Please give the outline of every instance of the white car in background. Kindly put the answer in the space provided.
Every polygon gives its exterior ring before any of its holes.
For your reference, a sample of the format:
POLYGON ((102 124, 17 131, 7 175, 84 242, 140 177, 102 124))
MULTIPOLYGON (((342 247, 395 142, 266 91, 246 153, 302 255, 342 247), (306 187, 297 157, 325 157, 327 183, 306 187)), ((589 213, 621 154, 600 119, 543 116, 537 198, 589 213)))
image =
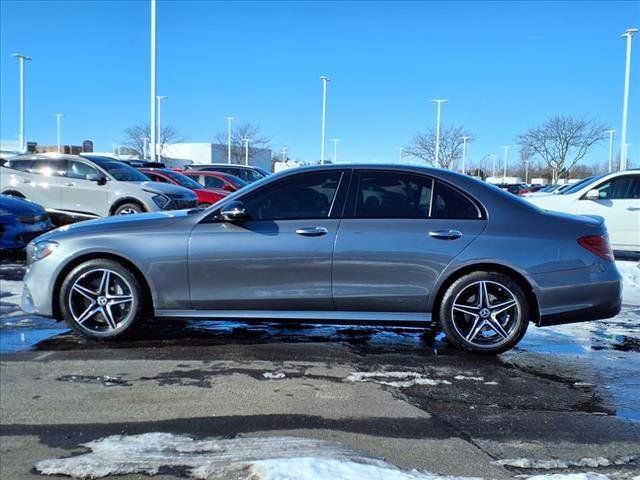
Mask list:
POLYGON ((612 249, 619 251, 640 252, 640 170, 627 170, 588 178, 573 185, 562 193, 527 197, 526 200, 543 209, 582 215, 595 215, 603 217, 609 233, 612 249))

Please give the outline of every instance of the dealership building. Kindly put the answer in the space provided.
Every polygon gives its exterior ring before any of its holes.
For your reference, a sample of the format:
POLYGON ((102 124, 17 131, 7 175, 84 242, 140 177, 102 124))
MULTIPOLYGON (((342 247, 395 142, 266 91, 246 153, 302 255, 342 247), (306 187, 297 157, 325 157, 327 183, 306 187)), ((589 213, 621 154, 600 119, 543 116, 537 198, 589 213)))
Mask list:
MULTIPOLYGON (((181 143, 165 144, 162 153, 163 158, 171 159, 171 164, 182 163, 182 165, 195 164, 228 163, 228 148, 226 144, 179 142, 181 143)), ((259 167, 268 171, 273 171, 272 164, 272 153, 270 149, 252 148, 249 145, 249 165, 259 167)), ((231 163, 236 164, 245 164, 245 149, 232 146, 231 153, 231 163)))

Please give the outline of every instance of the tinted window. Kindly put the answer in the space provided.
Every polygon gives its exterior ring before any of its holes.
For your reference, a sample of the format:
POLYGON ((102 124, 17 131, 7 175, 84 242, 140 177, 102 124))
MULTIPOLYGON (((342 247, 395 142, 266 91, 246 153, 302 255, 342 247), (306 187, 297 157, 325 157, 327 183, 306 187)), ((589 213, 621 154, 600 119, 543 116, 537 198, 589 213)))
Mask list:
POLYGON ((466 197, 461 193, 443 183, 438 181, 436 184, 431 215, 434 218, 463 219, 475 219, 480 218, 480 212, 473 202, 466 197))
POLYGON ((599 194, 601 199, 635 199, 640 198, 640 176, 628 176, 626 177, 620 177, 612 180, 598 187, 599 194))
POLYGON ((225 184, 226 183, 222 180, 216 177, 210 176, 204 176, 200 177, 203 178, 204 184, 207 188, 223 188, 225 184))
POLYGON ((31 164, 27 170, 30 173, 46 176, 64 176, 66 171, 67 164, 67 160, 59 160, 39 159, 37 160, 33 160, 31 164))
POLYGON ((390 172, 361 172, 356 194, 355 216, 361 218, 422 218, 426 219, 429 215, 432 185, 433 181, 428 178, 410 174, 390 172))
POLYGON ((329 171, 297 175, 262 189, 243 199, 246 209, 252 220, 314 219, 319 218, 328 218, 331 206, 337 190, 342 173, 338 171, 329 171))
POLYGON ((8 160, 4 165, 4 167, 9 168, 20 171, 29 172, 29 170, 34 161, 32 160, 8 160))
POLYGON ((122 162, 105 157, 93 156, 85 156, 90 160, 105 170, 117 180, 120 181, 135 181, 140 182, 149 181, 149 178, 134 168, 122 162))
POLYGON ((170 170, 165 170, 164 174, 172 179, 174 182, 183 187, 191 189, 201 189, 203 186, 191 178, 174 171, 170 170))
POLYGON ((150 172, 143 172, 144 174, 152 180, 158 182, 165 183, 169 183, 169 181, 161 176, 155 174, 150 172))
POLYGON ((72 160, 68 162, 68 166, 66 174, 67 177, 77 179, 87 179, 89 175, 98 175, 98 171, 93 167, 82 162, 72 160))

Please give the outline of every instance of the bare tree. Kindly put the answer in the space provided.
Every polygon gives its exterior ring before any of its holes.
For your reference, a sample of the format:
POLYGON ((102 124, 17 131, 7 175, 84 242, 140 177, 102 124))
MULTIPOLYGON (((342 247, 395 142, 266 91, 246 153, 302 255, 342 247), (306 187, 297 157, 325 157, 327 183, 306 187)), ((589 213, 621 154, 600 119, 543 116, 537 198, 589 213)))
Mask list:
POLYGON ((552 171, 552 181, 556 182, 558 178, 567 175, 577 162, 585 156, 592 146, 604 139, 607 135, 608 126, 585 118, 579 119, 563 116, 555 116, 543 124, 528 131, 516 137, 516 141, 522 149, 542 159, 552 171))
MULTIPOLYGON (((121 144, 134 152, 142 158, 145 158, 145 145, 148 149, 150 138, 150 128, 148 124, 142 124, 124 129, 124 138, 121 144)), ((162 154, 165 144, 170 143, 175 143, 185 140, 179 137, 177 130, 173 127, 167 126, 161 128, 160 137, 158 140, 159 154, 162 158, 162 154)))
POLYGON ((437 165, 435 165, 436 151, 436 131, 432 128, 424 132, 418 132, 409 145, 405 147, 405 154, 419 158, 430 165, 448 169, 456 167, 458 159, 462 158, 463 142, 462 137, 471 137, 466 143, 473 141, 473 136, 468 133, 463 127, 457 126, 449 126, 441 129, 440 138, 439 152, 437 165))
MULTIPOLYGON (((260 127, 254 124, 248 123, 244 123, 233 127, 231 131, 231 157, 232 163, 244 163, 245 159, 245 138, 249 139, 248 157, 250 159, 254 157, 258 149, 262 149, 269 148, 271 138, 261 133, 260 127)), ((228 145, 228 131, 218 133, 215 137, 215 141, 220 144, 224 145, 228 145)))

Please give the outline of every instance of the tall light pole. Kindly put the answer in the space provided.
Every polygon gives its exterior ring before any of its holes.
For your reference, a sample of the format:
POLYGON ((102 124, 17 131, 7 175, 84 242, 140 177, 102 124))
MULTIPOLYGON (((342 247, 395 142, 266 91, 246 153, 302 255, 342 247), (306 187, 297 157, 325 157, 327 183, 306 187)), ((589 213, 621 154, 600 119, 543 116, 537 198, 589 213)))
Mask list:
POLYGON ((440 137, 440 127, 441 107, 442 103, 445 103, 449 100, 443 99, 435 99, 430 101, 436 103, 437 107, 436 126, 436 137, 435 160, 435 166, 437 167, 439 164, 440 137))
POLYGON ((472 137, 466 136, 460 137, 463 141, 463 148, 462 167, 462 173, 465 174, 466 170, 465 171, 466 161, 466 149, 467 141, 472 137))
POLYGON ((496 156, 495 154, 491 154, 492 160, 492 177, 495 178, 496 174, 496 156))
MULTIPOLYGON (((166 100, 169 96, 156 96, 157 102, 157 130, 156 137, 157 141, 160 145, 160 150, 162 150, 163 143, 162 139, 161 118, 161 106, 162 100, 166 100)), ((162 151, 158 152, 161 157, 162 151)))
POLYGON ((610 136, 609 149, 609 153, 608 172, 611 173, 612 171, 613 149, 613 138, 615 130, 611 129, 608 132, 610 136))
POLYGON ((282 161, 285 162, 287 161, 287 150, 288 150, 286 146, 283 146, 282 149, 282 161))
POLYGON ((326 120, 326 114, 327 92, 327 83, 331 79, 327 76, 324 75, 320 77, 323 85, 322 104, 322 115, 321 138, 321 164, 324 164, 325 152, 325 142, 326 120))
POLYGON ((503 182, 507 181, 506 180, 507 174, 507 166, 509 145, 501 147, 504 149, 504 165, 503 178, 503 182))
POLYGON ((57 152, 61 154, 61 117, 64 115, 61 113, 56 113, 55 116, 56 116, 57 136, 57 152))
POLYGON ((150 0, 151 13, 150 28, 151 32, 150 41, 150 102, 151 106, 150 119, 150 160, 154 163, 156 160, 156 149, 157 145, 156 130, 156 89, 157 85, 156 78, 156 55, 157 51, 156 46, 156 0, 150 0))
POLYGON ((231 164, 231 123, 233 119, 234 121, 234 117, 229 116, 227 117, 226 117, 228 124, 228 143, 227 156, 228 164, 231 164))
POLYGON ((245 145, 245 165, 249 166, 249 142, 252 140, 246 137, 242 139, 245 145))
POLYGON ((144 137, 143 140, 143 147, 142 158, 143 160, 147 158, 148 152, 148 147, 149 139, 148 137, 144 137))
POLYGON ((33 59, 20 53, 15 53, 11 56, 19 60, 20 84, 20 126, 19 143, 20 153, 24 153, 26 151, 25 138, 25 62, 33 59))
POLYGON ((525 167, 525 183, 529 184, 528 183, 528 174, 529 164, 529 160, 527 157, 524 161, 525 167))
POLYGON ((335 138, 331 140, 333 141, 334 146, 333 164, 337 163, 337 145, 340 140, 341 139, 335 138))
POLYGON ((621 151, 620 170, 626 170, 627 166, 626 157, 626 136, 627 130, 628 108, 630 73, 632 39, 632 37, 639 30, 635 28, 629 28, 623 33, 622 37, 626 37, 626 58, 625 79, 624 88, 623 111, 621 134, 621 151))
POLYGON ((398 162, 401 163, 402 161, 403 156, 403 152, 404 148, 402 146, 397 148, 398 152, 398 162))

